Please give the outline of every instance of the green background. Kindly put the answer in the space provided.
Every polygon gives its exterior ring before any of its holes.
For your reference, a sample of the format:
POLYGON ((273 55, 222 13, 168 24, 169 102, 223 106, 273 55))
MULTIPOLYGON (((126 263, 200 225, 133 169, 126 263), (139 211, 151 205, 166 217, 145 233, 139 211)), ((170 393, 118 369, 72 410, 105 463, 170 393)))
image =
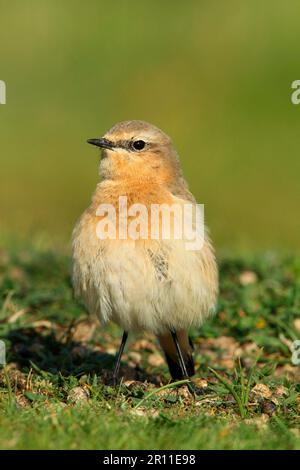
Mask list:
POLYGON ((198 201, 205 204, 206 219, 218 249, 298 250, 300 227, 299 207, 300 193, 299 125, 300 121, 300 107, 291 103, 291 82, 300 78, 299 1, 258 1, 119 1, 0 0, 0 78, 7 84, 7 105, 0 105, 0 209, 1 233, 18 235, 45 233, 56 239, 68 240, 75 220, 87 205, 97 180, 98 152, 85 144, 86 138, 99 136, 119 120, 142 119, 155 124, 171 135, 180 154, 185 174, 198 201))

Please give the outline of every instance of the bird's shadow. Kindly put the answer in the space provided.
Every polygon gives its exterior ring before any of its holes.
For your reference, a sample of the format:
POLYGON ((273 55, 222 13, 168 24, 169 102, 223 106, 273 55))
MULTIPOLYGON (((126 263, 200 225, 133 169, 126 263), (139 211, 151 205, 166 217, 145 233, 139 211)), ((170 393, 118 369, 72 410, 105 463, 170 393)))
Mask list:
MULTIPOLYGON (((64 376, 74 376, 79 377, 86 374, 92 375, 96 374, 100 381, 107 385, 112 385, 112 372, 115 361, 115 356, 92 348, 89 344, 64 338, 58 339, 56 334, 52 331, 46 333, 30 327, 21 327, 8 332, 4 339, 7 344, 7 358, 8 362, 13 363, 21 370, 32 367, 36 369, 54 374, 60 374, 64 376)), ((145 381, 156 384, 159 382, 156 377, 147 373, 145 370, 139 367, 132 367, 122 361, 121 365, 120 376, 125 380, 130 380, 145 381)))

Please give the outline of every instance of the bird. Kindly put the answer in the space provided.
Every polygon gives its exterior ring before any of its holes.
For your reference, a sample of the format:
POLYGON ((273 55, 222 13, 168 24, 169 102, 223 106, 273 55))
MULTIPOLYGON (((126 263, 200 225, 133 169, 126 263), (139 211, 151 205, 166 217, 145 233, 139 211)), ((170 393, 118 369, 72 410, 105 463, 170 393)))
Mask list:
MULTIPOLYGON (((187 249, 185 237, 165 237, 163 228, 159 227, 154 236, 149 228, 155 217, 147 217, 140 209, 139 225, 136 220, 136 211, 127 212, 127 227, 124 220, 123 205, 120 209, 120 199, 130 207, 142 207, 149 211, 153 207, 192 207, 194 225, 197 203, 185 180, 178 155, 169 136, 157 127, 144 121, 131 120, 118 123, 101 137, 88 139, 87 143, 100 148, 101 158, 99 168, 100 180, 97 185, 90 204, 78 220, 72 233, 73 281, 75 295, 83 300, 89 312, 96 315, 103 326, 111 321, 122 327, 123 334, 113 370, 114 384, 118 381, 122 355, 130 332, 149 332, 156 336, 164 354, 172 380, 190 379, 195 373, 192 341, 188 333, 192 327, 199 328, 206 319, 215 313, 218 294, 218 270, 215 253, 207 228, 203 229, 203 238, 200 249, 187 249), (122 212, 123 226, 112 227, 122 212), (133 236, 128 235, 128 224, 136 228, 133 236)), ((170 223, 173 228, 178 224, 179 217, 173 216, 170 223)), ((162 222, 161 214, 155 221, 162 222)))

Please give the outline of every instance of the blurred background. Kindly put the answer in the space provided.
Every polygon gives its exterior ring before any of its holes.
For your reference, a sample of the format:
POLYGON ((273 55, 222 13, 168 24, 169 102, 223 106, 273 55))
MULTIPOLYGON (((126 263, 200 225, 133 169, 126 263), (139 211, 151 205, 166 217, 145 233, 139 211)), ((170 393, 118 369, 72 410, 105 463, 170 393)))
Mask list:
POLYGON ((300 107, 291 103, 291 82, 300 78, 299 1, 282 2, 273 0, 229 1, 195 0, 186 1, 98 1, 0 0, 0 78, 7 84, 7 104, 0 106, 0 211, 1 235, 32 236, 39 232, 68 243, 74 222, 88 204, 98 178, 98 152, 86 144, 86 138, 99 136, 120 120, 143 119, 160 127, 171 136, 180 155, 185 174, 198 201, 205 204, 206 218, 218 250, 299 250, 300 218, 299 213, 300 191, 300 107))

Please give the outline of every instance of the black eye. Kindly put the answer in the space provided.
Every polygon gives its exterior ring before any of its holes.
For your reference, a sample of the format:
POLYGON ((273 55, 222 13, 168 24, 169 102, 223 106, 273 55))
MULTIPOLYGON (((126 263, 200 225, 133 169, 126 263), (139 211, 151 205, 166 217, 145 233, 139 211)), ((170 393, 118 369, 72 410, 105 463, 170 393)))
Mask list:
POLYGON ((138 141, 134 141, 132 145, 134 149, 134 150, 138 150, 139 151, 143 149, 144 149, 144 148, 146 144, 143 140, 136 140, 138 141))

